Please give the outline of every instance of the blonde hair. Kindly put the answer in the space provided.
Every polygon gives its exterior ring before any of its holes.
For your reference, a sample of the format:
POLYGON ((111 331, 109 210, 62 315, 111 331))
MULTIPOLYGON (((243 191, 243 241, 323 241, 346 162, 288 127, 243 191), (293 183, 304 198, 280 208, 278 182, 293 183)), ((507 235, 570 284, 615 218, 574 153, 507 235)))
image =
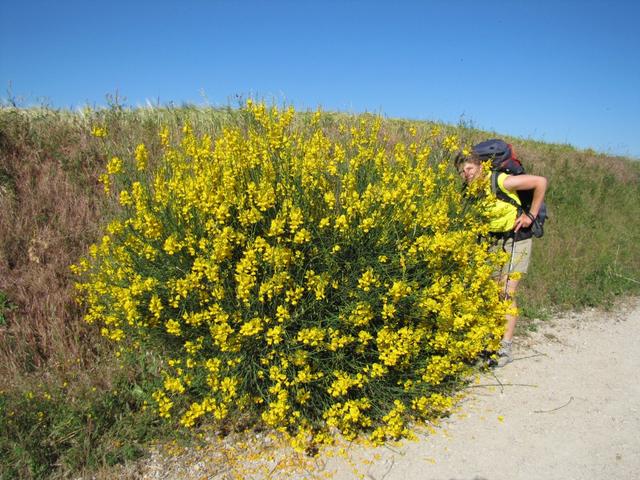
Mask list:
POLYGON ((472 163, 478 165, 482 164, 482 159, 477 155, 473 153, 469 154, 465 154, 461 149, 453 156, 454 166, 457 171, 460 171, 461 166, 465 163, 472 163))

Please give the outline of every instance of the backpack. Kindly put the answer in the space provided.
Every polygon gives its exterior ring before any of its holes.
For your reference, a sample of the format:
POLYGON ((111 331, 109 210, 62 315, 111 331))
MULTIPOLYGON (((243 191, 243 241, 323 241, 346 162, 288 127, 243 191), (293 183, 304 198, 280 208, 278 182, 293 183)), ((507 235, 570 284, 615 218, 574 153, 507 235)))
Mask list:
MULTIPOLYGON (((516 192, 520 200, 520 204, 507 195, 499 188, 497 180, 499 173, 505 173, 512 175, 520 175, 526 173, 522 164, 515 154, 512 145, 505 142, 499 139, 491 139, 477 144, 472 147, 472 152, 483 161, 491 160, 491 191, 498 199, 510 203, 518 208, 518 216, 524 211, 530 218, 531 216, 529 212, 533 197, 533 190, 519 190, 516 192)), ((545 203, 543 202, 536 218, 534 218, 530 227, 520 230, 518 236, 519 239, 525 239, 534 236, 539 238, 543 236, 544 232, 543 228, 545 221, 548 217, 545 203)))

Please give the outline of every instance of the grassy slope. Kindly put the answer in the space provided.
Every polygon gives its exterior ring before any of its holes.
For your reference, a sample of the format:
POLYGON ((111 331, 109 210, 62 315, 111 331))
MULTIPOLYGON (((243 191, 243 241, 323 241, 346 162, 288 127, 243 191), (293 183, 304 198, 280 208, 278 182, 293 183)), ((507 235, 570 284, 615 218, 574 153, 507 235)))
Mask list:
POLYGON ((550 188, 547 196, 551 217, 546 236, 536 245, 531 272, 524 285, 523 298, 526 313, 533 315, 553 309, 566 309, 587 306, 609 306, 614 298, 620 294, 638 292, 640 265, 640 207, 637 200, 640 196, 640 163, 621 158, 576 151, 571 147, 525 142, 521 149, 523 158, 531 163, 533 171, 546 176, 550 181, 550 188))
MULTIPOLYGON (((143 411, 137 388, 153 365, 132 367, 125 371, 117 369, 109 362, 108 348, 93 329, 80 322, 81 312, 73 301, 72 281, 68 268, 100 232, 100 223, 111 207, 103 201, 96 178, 109 156, 132 156, 137 143, 146 142, 152 153, 158 149, 157 129, 161 124, 175 130, 188 120, 197 132, 215 135, 226 125, 243 123, 237 111, 188 108, 128 110, 116 106, 108 110, 80 112, 0 109, 0 375, 8 380, 0 392, 0 453, 4 460, 1 476, 46 476, 56 463, 60 473, 134 458, 142 441, 168 433, 143 411), (104 141, 89 134, 95 124, 106 126, 109 134, 104 141)), ((544 238, 536 241, 531 272, 524 281, 520 300, 525 315, 542 318, 553 310, 608 305, 618 295, 640 292, 640 202, 640 163, 623 158, 605 156, 568 147, 510 138, 529 171, 546 176, 550 182, 547 198, 551 217, 544 238)), ((387 119, 383 127, 391 142, 406 137, 410 125, 423 133, 434 124, 387 119)), ((462 127, 442 126, 447 132, 456 131, 467 144, 497 135, 462 127)), ((358 119, 344 114, 325 114, 322 121, 330 131, 338 120, 349 123, 358 119)))

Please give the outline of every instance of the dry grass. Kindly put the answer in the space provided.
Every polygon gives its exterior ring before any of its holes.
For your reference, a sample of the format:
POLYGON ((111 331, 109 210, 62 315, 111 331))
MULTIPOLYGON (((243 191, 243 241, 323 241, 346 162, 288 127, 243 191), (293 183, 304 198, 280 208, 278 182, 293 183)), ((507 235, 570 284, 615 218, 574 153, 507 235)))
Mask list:
MULTIPOLYGON (((99 215, 95 197, 89 196, 73 183, 52 152, 42 151, 30 141, 31 136, 3 139, 2 169, 11 180, 0 200, 0 288, 14 305, 9 324, 0 343, 0 374, 4 376, 40 368, 50 360, 62 364, 70 360, 85 357, 89 330, 78 321, 79 312, 74 303, 69 267, 85 247, 87 239, 95 234, 99 215)), ((60 145, 68 150, 82 146, 60 145)))

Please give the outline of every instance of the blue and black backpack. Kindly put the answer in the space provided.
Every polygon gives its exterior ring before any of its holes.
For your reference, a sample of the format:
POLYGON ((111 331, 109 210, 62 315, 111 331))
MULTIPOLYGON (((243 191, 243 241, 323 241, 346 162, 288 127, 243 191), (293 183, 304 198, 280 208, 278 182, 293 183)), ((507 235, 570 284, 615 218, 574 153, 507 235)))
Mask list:
POLYGON ((507 195, 498 187, 497 178, 500 173, 506 173, 510 175, 520 175, 526 173, 522 164, 515 154, 512 145, 500 139, 491 139, 479 143, 472 147, 472 151, 480 160, 485 161, 490 160, 492 173, 491 178, 491 188, 492 192, 498 199, 510 203, 518 208, 518 214, 525 213, 533 220, 531 226, 526 229, 520 230, 518 237, 520 239, 530 238, 531 236, 542 237, 544 232, 543 228, 545 221, 548 217, 545 203, 543 201, 538 214, 534 219, 529 212, 531 206, 533 195, 533 190, 518 190, 517 194, 520 200, 520 205, 507 195))

